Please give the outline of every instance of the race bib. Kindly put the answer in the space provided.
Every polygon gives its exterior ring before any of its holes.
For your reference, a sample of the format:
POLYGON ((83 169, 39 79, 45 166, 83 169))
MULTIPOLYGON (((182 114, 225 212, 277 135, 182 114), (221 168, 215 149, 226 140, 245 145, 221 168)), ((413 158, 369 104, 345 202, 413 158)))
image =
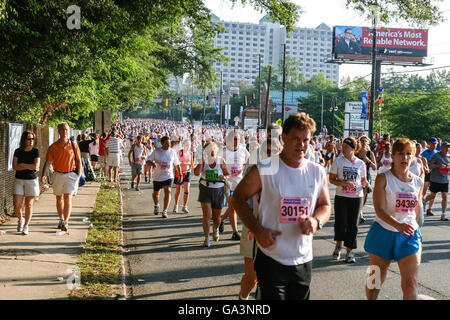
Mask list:
POLYGON ((242 170, 243 169, 239 166, 232 166, 231 169, 231 176, 233 177, 237 177, 241 174, 242 170))
POLYGON ((382 164, 384 165, 382 166, 389 167, 391 164, 391 162, 387 160, 384 160, 382 164))
POLYGON ((206 180, 209 181, 217 181, 219 180, 218 175, 218 170, 206 170, 205 172, 206 180))
POLYGON ((311 202, 311 197, 281 197, 280 210, 280 223, 296 223, 301 221, 300 216, 303 215, 308 215, 310 210, 311 202))
POLYGON ((170 163, 165 162, 161 162, 160 165, 160 169, 163 170, 169 170, 170 166, 170 163))
POLYGON ((413 212, 416 207, 418 203, 417 197, 414 193, 404 192, 397 192, 396 194, 395 211, 396 213, 407 214, 413 212))
POLYGON ((353 195, 354 195, 358 192, 357 191, 356 185, 354 186, 346 186, 342 187, 342 192, 346 194, 353 195))

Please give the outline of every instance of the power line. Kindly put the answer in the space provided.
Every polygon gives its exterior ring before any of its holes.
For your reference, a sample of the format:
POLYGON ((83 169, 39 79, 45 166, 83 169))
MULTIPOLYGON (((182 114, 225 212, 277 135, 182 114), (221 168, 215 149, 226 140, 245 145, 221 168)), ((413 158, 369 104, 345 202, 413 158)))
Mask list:
POLYGON ((420 72, 424 71, 440 69, 445 68, 450 68, 450 65, 448 65, 446 66, 438 67, 422 69, 420 70, 414 70, 404 71, 388 72, 380 73, 383 74, 390 74, 405 73, 420 72))

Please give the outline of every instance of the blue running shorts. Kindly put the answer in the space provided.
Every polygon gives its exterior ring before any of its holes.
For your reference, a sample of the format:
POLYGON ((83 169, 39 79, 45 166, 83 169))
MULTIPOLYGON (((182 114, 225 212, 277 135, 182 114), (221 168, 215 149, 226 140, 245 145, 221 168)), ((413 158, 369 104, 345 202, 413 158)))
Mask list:
POLYGON ((407 236, 399 232, 393 232, 384 228, 378 223, 374 221, 367 235, 364 246, 366 252, 390 261, 398 261, 422 250, 422 245, 423 243, 420 229, 415 230, 414 234, 410 236, 407 236))

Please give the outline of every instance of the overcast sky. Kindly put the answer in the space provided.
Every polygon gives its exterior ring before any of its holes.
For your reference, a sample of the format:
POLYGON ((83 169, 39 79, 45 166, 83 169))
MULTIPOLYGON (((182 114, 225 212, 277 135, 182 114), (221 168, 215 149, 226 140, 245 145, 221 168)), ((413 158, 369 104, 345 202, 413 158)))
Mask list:
MULTIPOLYGON (((297 27, 315 28, 322 22, 326 24, 331 28, 337 25, 366 26, 371 27, 371 21, 364 19, 362 16, 351 9, 346 9, 345 4, 345 0, 292 0, 290 1, 301 6, 304 12, 297 23, 297 27)), ((395 67, 393 71, 407 71, 420 70, 437 67, 441 67, 450 65, 450 1, 446 0, 439 4, 441 10, 446 21, 435 27, 429 28, 428 41, 428 58, 434 58, 434 64, 429 67, 395 67)), ((249 6, 243 7, 239 2, 233 9, 230 0, 204 0, 207 7, 222 20, 227 21, 256 23, 266 14, 258 12, 249 6)), ((340 80, 344 77, 350 76, 352 79, 357 76, 364 76, 369 75, 365 78, 370 81, 371 65, 348 65, 342 64, 339 69, 340 80)), ((395 27, 406 28, 415 27, 402 23, 401 24, 389 25, 387 27, 395 27)), ((382 72, 387 72, 390 66, 382 66, 382 72)), ((423 71, 417 74, 424 76, 430 71, 423 71)), ((450 71, 450 67, 438 70, 445 70, 450 71)))

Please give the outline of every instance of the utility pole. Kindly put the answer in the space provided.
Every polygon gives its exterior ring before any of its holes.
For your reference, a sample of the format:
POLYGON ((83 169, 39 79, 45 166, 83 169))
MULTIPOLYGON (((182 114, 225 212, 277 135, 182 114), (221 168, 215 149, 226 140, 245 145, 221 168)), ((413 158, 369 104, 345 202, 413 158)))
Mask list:
POLYGON ((285 99, 286 81, 286 43, 284 43, 283 48, 283 72, 282 91, 282 113, 281 118, 282 124, 284 123, 285 113, 285 99))
POLYGON ((222 97, 223 75, 221 70, 221 78, 220 87, 219 100, 219 104, 220 120, 220 125, 222 125, 222 97))
POLYGON ((321 95, 321 126, 320 130, 322 133, 323 127, 323 92, 321 95))
POLYGON ((261 54, 258 54, 259 58, 259 65, 258 69, 259 75, 259 100, 258 117, 258 128, 261 124, 261 106, 262 108, 261 101, 261 54))
MULTIPOLYGON (((373 139, 373 112, 375 99, 376 89, 376 75, 377 71, 376 52, 376 43, 377 35, 376 37, 377 15, 376 8, 374 5, 372 8, 373 17, 372 40, 373 38, 372 49, 372 66, 371 89, 370 99, 369 122, 369 139, 373 139)), ((379 68, 381 72, 381 61, 379 68)))
POLYGON ((266 98, 265 104, 266 102, 265 111, 265 128, 267 131, 267 129, 269 125, 269 104, 270 92, 271 78, 272 72, 272 68, 270 65, 269 68, 268 85, 267 89, 266 98))

